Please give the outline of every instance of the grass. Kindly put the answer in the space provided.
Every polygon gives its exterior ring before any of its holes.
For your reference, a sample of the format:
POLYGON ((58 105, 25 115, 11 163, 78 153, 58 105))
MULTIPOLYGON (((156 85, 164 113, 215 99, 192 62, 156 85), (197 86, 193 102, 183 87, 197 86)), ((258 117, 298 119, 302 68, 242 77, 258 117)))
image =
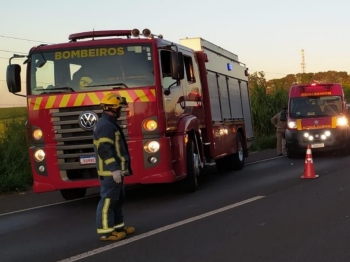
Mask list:
POLYGON ((272 135, 268 136, 263 136, 255 138, 255 140, 253 144, 250 148, 250 151, 254 152, 255 151, 262 151, 268 149, 275 149, 276 147, 276 135, 272 135))
POLYGON ((26 112, 27 112, 26 107, 14 107, 12 108, 0 108, 0 120, 4 120, 13 118, 25 116, 26 112))
POLYGON ((26 112, 25 108, 1 108, 0 111, 0 182, 0 193, 4 193, 27 190, 31 186, 32 182, 31 170, 30 165, 28 151, 28 144, 26 140, 25 130, 26 112))

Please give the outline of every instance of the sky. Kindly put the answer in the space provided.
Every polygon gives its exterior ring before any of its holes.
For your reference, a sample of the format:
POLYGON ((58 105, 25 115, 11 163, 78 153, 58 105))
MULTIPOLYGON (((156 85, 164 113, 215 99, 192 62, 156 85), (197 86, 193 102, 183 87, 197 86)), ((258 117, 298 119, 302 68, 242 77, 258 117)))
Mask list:
MULTIPOLYGON (((8 107, 25 106, 26 99, 9 93, 6 84, 6 68, 13 53, 27 54, 31 47, 43 43, 55 43, 68 42, 68 36, 73 33, 96 30, 125 30, 149 28, 154 34, 162 34, 165 39, 178 43, 179 39, 189 37, 201 37, 237 55, 240 61, 246 65, 251 73, 263 71, 267 80, 281 78, 289 74, 302 73, 302 60, 301 49, 304 49, 305 72, 342 71, 350 72, 350 48, 349 19, 350 1, 346 0, 251 0, 247 1, 239 0, 203 0, 199 1, 177 0, 170 1, 158 0, 108 1, 74 0, 46 0, 28 1, 10 0, 0 7, 0 107, 8 107)), ((22 90, 25 90, 25 66, 20 59, 11 61, 22 64, 22 90)))

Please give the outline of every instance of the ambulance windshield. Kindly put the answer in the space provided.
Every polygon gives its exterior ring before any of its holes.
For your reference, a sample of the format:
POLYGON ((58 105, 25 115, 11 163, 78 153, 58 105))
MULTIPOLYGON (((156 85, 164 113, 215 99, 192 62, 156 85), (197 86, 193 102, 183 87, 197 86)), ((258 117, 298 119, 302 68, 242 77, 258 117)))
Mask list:
POLYGON ((340 96, 322 96, 320 97, 308 97, 292 98, 290 102, 289 111, 291 118, 307 118, 327 116, 336 116, 342 114, 342 101, 340 96))
POLYGON ((49 52, 35 53, 31 58, 30 66, 31 70, 30 79, 30 94, 35 94, 67 92, 82 92, 98 90, 104 90, 124 88, 133 88, 153 86, 155 81, 153 73, 154 67, 151 45, 145 44, 127 45, 110 46, 60 50, 49 52))

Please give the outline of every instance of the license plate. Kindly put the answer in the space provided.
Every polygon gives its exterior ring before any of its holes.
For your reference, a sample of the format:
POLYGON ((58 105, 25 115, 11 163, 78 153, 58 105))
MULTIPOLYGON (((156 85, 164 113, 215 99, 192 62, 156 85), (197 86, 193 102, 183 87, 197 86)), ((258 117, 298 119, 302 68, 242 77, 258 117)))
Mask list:
POLYGON ((96 160, 94 156, 81 156, 80 159, 80 164, 83 165, 95 164, 96 162, 96 160))
POLYGON ((313 144, 312 143, 311 148, 320 148, 324 147, 324 143, 318 143, 317 144, 313 144))

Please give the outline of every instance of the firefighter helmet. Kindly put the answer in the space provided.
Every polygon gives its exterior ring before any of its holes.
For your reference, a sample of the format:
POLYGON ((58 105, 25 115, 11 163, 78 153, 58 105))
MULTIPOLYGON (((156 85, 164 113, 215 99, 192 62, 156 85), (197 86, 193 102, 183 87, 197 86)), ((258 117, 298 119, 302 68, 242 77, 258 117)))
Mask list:
POLYGON ((82 76, 79 82, 80 89, 81 88, 83 89, 90 85, 93 81, 92 78, 85 76, 83 78, 82 76))
POLYGON ((125 98, 124 98, 117 94, 113 93, 109 93, 102 99, 100 105, 105 109, 103 110, 116 109, 121 108, 123 105, 127 105, 126 104, 125 98))

